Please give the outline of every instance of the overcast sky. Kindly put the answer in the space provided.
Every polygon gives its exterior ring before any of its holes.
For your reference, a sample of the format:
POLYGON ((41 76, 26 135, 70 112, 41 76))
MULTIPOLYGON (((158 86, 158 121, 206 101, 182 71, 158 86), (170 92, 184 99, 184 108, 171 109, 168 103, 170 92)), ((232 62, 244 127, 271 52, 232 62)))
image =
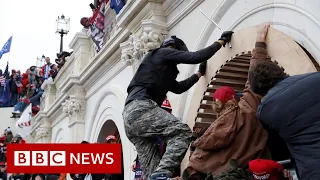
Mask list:
POLYGON ((94 0, 0 0, 0 50, 13 33, 13 37, 10 56, 10 58, 8 53, 2 56, 0 60, 0 69, 4 70, 9 57, 9 68, 24 71, 32 65, 36 65, 37 57, 41 57, 43 54, 50 57, 52 63, 60 49, 60 34, 55 34, 56 28, 56 18, 64 14, 66 18, 70 18, 70 31, 68 35, 64 36, 64 40, 63 49, 69 51, 69 44, 75 33, 81 31, 82 27, 80 23, 81 17, 87 17, 93 15, 89 5, 94 0))

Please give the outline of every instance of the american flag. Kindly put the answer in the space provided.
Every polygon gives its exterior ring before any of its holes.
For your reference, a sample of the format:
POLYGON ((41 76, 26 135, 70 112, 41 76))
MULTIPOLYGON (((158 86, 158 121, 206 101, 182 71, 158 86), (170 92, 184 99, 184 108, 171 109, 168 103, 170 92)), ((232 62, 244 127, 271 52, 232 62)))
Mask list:
POLYGON ((5 78, 2 74, 2 76, 0 76, 0 82, 1 86, 5 86, 5 78))

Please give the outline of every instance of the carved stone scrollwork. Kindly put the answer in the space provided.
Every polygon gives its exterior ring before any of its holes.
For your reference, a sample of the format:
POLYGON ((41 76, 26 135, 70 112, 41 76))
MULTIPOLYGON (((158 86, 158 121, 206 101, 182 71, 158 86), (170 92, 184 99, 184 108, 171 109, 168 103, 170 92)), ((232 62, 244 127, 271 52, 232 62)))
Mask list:
POLYGON ((69 117, 72 122, 78 120, 84 120, 85 108, 85 103, 84 101, 80 101, 75 99, 69 99, 62 103, 63 108, 62 111, 69 117))
POLYGON ((41 127, 38 127, 36 131, 37 131, 36 134, 37 139, 45 138, 49 138, 51 134, 51 129, 49 127, 45 127, 39 126, 41 127))
POLYGON ((138 68, 141 62, 141 61, 148 51, 155 49, 160 47, 164 39, 163 35, 154 31, 149 31, 151 32, 144 32, 140 34, 136 35, 134 35, 134 34, 130 36, 127 42, 121 44, 120 46, 122 49, 122 54, 121 59, 127 63, 128 65, 132 65, 134 69, 135 72, 137 68, 138 68))
POLYGON ((43 123, 45 124, 42 124, 37 127, 32 131, 31 135, 35 140, 35 142, 51 142, 51 126, 49 124, 43 123))
POLYGON ((147 52, 147 51, 155 49, 160 47, 162 43, 164 40, 164 36, 162 34, 152 31, 148 33, 144 32, 143 33, 141 39, 143 42, 145 51, 147 52))

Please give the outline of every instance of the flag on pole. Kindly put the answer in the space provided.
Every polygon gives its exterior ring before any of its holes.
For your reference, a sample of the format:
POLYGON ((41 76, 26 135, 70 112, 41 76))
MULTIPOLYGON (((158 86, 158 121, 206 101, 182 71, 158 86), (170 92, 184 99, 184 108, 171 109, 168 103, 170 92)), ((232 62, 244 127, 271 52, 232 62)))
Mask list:
POLYGON ((105 11, 106 1, 102 1, 100 5, 94 14, 94 15, 92 18, 92 26, 90 27, 91 29, 91 37, 94 43, 96 44, 98 53, 102 48, 103 46, 104 35, 105 35, 104 31, 105 11))
POLYGON ((0 60, 2 56, 2 55, 6 53, 10 52, 11 45, 12 39, 12 35, 4 45, 0 51, 0 60))

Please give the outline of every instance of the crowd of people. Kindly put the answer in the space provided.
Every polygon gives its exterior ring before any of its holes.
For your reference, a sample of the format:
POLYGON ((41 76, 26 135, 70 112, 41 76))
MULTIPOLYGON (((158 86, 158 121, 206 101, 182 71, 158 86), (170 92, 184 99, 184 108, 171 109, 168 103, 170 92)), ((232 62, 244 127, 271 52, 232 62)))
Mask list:
POLYGON ((12 118, 19 118, 24 109, 30 104, 32 105, 32 114, 33 116, 39 112, 40 108, 40 98, 44 92, 41 88, 42 83, 46 80, 54 80, 60 70, 66 62, 65 58, 73 54, 68 52, 63 51, 63 52, 57 54, 57 59, 55 59, 56 64, 51 63, 49 56, 45 58, 45 64, 41 67, 32 66, 26 70, 26 72, 21 74, 21 71, 19 70, 12 69, 10 74, 8 68, 9 64, 8 63, 4 74, 0 69, 0 107, 14 107, 14 111, 12 113, 12 118))
MULTIPOLYGON (((240 99, 236 98, 237 94, 231 87, 225 86, 220 87, 214 92, 212 109, 220 116, 202 135, 192 142, 192 133, 188 125, 183 123, 177 118, 171 114, 171 106, 166 97, 169 91, 178 94, 185 92, 198 82, 200 78, 206 74, 207 62, 214 54, 231 41, 233 31, 225 31, 218 40, 208 47, 196 52, 190 52, 184 42, 176 36, 172 36, 164 41, 161 47, 146 55, 129 85, 123 116, 126 135, 136 148, 138 155, 132 166, 132 170, 136 173, 134 180, 206 180, 237 179, 245 180, 260 179, 292 180, 291 175, 282 165, 273 160, 268 145, 268 140, 273 134, 277 134, 286 144, 299 179, 320 179, 320 172, 316 166, 320 157, 318 150, 320 146, 319 140, 319 104, 319 98, 314 96, 320 89, 314 85, 320 83, 319 73, 313 73, 294 76, 290 76, 284 72, 282 68, 267 58, 268 54, 266 40, 270 24, 262 24, 257 27, 257 36, 250 63, 248 78, 240 99), (180 82, 176 81, 179 71, 176 64, 200 64, 197 72, 190 77, 180 82), (194 148, 191 152, 187 168, 180 175, 180 165, 191 143, 194 148)), ((65 58, 72 53, 63 52, 58 54, 57 65, 51 63, 48 56, 45 65, 40 68, 32 66, 21 76, 20 71, 12 70, 11 75, 7 72, 0 75, 2 94, 10 93, 10 101, 1 103, 1 107, 14 106, 13 117, 17 117, 28 104, 32 103, 34 114, 39 111, 40 99, 43 92, 40 85, 47 79, 54 79, 65 62, 65 58)), ((1 151, 0 156, 1 166, 0 179, 34 179, 41 180, 50 179, 61 180, 67 177, 66 173, 48 174, 13 174, 9 176, 6 173, 6 143, 26 143, 19 135, 13 136, 11 131, 8 127, 0 139, 1 151)), ((120 180, 124 178, 123 173, 118 175, 100 174, 70 174, 71 178, 75 180, 91 179, 96 180, 120 180)), ((106 143, 117 143, 116 137, 111 135, 106 138, 106 143)), ((82 144, 90 143, 83 140, 82 144)))
POLYGON ((294 76, 289 76, 275 63, 268 59, 267 45, 266 40, 270 24, 262 24, 257 27, 257 34, 255 46, 252 53, 247 81, 240 99, 236 98, 237 94, 232 87, 223 86, 214 91, 212 110, 220 116, 194 141, 190 128, 170 113, 161 108, 161 104, 169 91, 178 94, 182 93, 190 89, 206 72, 207 61, 220 49, 230 42, 233 32, 229 31, 224 32, 219 39, 209 46, 196 52, 190 52, 184 42, 175 36, 166 39, 160 48, 152 51, 145 56, 127 89, 128 95, 126 99, 123 116, 126 135, 136 148, 138 155, 132 167, 135 172, 139 171, 135 178, 141 180, 229 180, 249 180, 253 179, 258 180, 289 180, 294 178, 290 172, 277 162, 268 146, 270 140, 278 153, 283 151, 283 147, 288 150, 284 155, 290 158, 299 179, 320 179, 320 174, 317 165, 320 155, 318 150, 320 146, 319 137, 319 98, 314 96, 320 90, 318 85, 320 81, 319 72, 294 76), (176 64, 199 64, 199 71, 181 82, 175 81, 179 71, 176 64), (176 174, 187 151, 191 143, 193 148, 190 154, 188 166, 181 175, 176 174), (166 148, 164 152, 159 149, 159 143, 155 140, 159 139, 166 142, 166 148), (284 146, 278 146, 275 137, 279 137, 279 142, 282 141, 284 146))
POLYGON ((7 145, 11 143, 20 144, 24 144, 27 142, 19 135, 18 134, 14 135, 9 126, 8 129, 7 127, 2 135, 1 134, 0 141, 0 179, 4 180, 11 179, 17 179, 18 175, 16 174, 7 174, 6 168, 7 168, 6 156, 7 152, 7 145))

